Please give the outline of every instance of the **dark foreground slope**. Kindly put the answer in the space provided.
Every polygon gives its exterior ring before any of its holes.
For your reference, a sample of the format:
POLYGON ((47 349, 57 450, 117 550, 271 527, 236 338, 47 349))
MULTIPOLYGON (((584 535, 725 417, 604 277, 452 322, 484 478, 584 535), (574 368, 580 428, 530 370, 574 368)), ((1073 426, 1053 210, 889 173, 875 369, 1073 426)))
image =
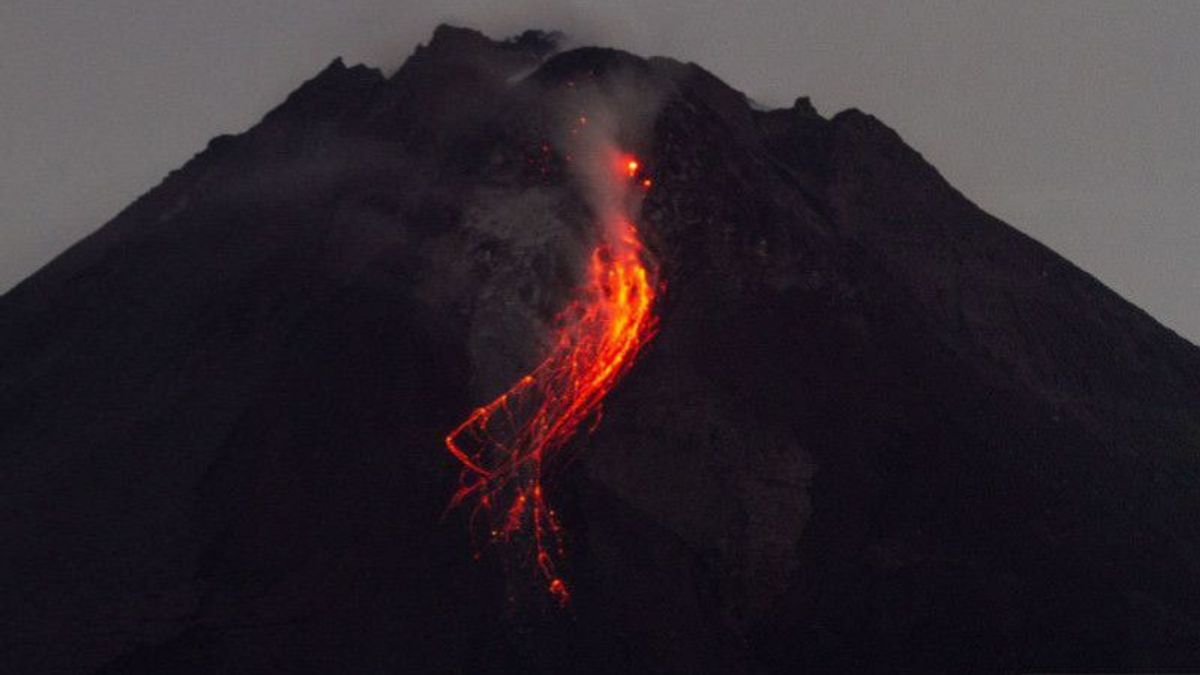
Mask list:
POLYGON ((393 77, 336 62, 246 134, 220 139, 111 222, 0 299, 0 650, 11 673, 738 672, 825 672, 1200 668, 1200 352, 1061 258, 973 206, 880 121, 853 110, 823 120, 808 105, 762 113, 699 67, 588 48, 547 57, 543 36, 501 43, 445 27, 393 77), (440 520, 458 471, 439 439, 537 356, 536 336, 566 296, 590 216, 557 151, 544 152, 564 89, 619 84, 662 104, 646 135, 620 131, 657 179, 643 209, 643 229, 668 278, 660 333, 608 404, 603 422, 550 488, 569 531, 574 603, 562 613, 531 597, 515 597, 493 554, 473 562, 462 513, 440 520))

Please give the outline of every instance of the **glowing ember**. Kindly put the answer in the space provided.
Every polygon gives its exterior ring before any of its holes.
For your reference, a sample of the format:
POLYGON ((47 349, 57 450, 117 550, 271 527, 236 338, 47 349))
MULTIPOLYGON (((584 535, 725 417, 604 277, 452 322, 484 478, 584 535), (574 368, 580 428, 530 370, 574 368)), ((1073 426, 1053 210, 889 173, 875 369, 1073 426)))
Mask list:
MULTIPOLYGON (((564 554, 563 530, 555 511, 548 505, 542 486, 544 467, 554 454, 563 449, 587 419, 598 423, 603 399, 632 365, 639 351, 655 333, 656 271, 633 222, 625 217, 614 223, 604 223, 606 235, 591 253, 584 282, 573 301, 557 316, 554 345, 542 362, 497 399, 477 409, 445 438, 446 447, 464 466, 451 507, 470 499, 477 500, 471 523, 483 511, 504 516, 489 520, 493 540, 527 545, 550 594, 561 604, 567 604, 571 593, 555 567, 564 554)), ((635 180, 639 162, 629 158, 624 167, 635 180)))

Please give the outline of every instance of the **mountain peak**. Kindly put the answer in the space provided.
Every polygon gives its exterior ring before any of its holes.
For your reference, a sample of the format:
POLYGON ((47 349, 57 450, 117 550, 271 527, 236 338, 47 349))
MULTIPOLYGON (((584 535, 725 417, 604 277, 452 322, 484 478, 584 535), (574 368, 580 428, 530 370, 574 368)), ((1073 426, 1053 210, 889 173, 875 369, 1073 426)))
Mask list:
POLYGON ((820 117, 812 103, 810 97, 806 96, 796 97, 792 107, 792 111, 797 114, 804 117, 820 117))
POLYGON ((428 49, 435 51, 458 49, 488 49, 498 47, 501 43, 490 39, 478 30, 449 24, 439 24, 435 29, 428 44, 428 49))
POLYGON ((479 57, 506 55, 518 55, 526 58, 540 60, 557 50, 563 36, 559 32, 530 29, 505 40, 494 40, 475 29, 446 24, 439 24, 434 31, 428 45, 418 49, 437 55, 463 58, 473 55, 479 57))
POLYGON ((823 119, 804 96, 784 110, 755 110, 743 95, 700 66, 597 47, 558 52, 560 35, 533 30, 504 41, 444 25, 392 77, 336 59, 246 133, 221 138, 91 236, 0 299, 0 513, 9 547, 0 564, 0 637, 13 672, 247 672, 515 670, 526 672, 959 672, 1184 669, 1200 662, 1200 495, 1200 353, 1050 250, 974 206, 884 122, 854 108, 823 119), (605 104, 619 129, 606 140, 638 157, 620 200, 663 276, 655 334, 544 486, 556 507, 575 605, 564 614, 530 589, 535 570, 477 528, 489 515, 445 511, 462 480, 443 439, 468 416, 539 364, 578 295, 598 233, 597 187, 572 143, 592 106, 605 104))

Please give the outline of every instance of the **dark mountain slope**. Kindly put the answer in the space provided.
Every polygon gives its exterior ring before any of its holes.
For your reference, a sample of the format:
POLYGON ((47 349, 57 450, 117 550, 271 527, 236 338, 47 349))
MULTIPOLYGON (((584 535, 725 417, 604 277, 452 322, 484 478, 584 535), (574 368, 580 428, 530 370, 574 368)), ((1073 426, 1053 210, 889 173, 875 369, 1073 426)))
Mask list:
POLYGON ((880 121, 853 110, 824 120, 801 99, 793 109, 761 112, 700 67, 591 48, 552 55, 551 38, 534 32, 504 43, 445 26, 392 77, 336 62, 243 135, 221 138, 107 225, 0 299, 0 521, 4 524, 0 641, 13 673, 536 671, 825 672, 1194 668, 1200 666, 1200 352, 1052 252, 974 207, 880 121), (446 432, 535 361, 546 324, 569 295, 592 218, 559 149, 543 154, 574 87, 660 107, 650 125, 634 104, 616 132, 656 179, 642 211, 642 229, 667 278, 660 333, 610 399, 601 425, 549 487, 570 534, 571 608, 562 613, 521 594, 492 551, 473 562, 463 513, 441 518, 458 470, 440 444, 446 432))

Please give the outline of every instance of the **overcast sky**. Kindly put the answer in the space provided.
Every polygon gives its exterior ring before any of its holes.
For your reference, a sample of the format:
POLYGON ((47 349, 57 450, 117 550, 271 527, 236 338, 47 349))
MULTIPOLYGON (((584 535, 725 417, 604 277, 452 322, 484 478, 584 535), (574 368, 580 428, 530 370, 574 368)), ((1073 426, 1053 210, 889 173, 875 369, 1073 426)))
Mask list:
POLYGON ((895 2, 863 4, 846 2, 606 1, 602 3, 462 1, 420 3, 401 0, 80 0, 0 0, 0 293, 11 287, 162 179, 218 134, 243 131, 336 56, 393 71, 439 21, 474 26, 498 38, 529 27, 563 28, 581 41, 695 61, 762 103, 787 106, 797 95, 809 95, 823 115, 854 106, 880 117, 930 160, 949 180, 982 207, 1049 245, 1192 341, 1200 338, 1200 2, 895 2))

